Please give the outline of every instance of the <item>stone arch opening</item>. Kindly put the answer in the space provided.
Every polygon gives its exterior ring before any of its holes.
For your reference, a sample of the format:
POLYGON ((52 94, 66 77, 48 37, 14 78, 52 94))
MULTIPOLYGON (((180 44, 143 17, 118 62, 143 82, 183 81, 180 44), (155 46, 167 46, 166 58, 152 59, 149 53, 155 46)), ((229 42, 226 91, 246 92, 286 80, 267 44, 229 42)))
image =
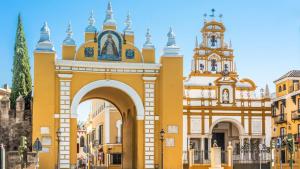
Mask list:
MULTIPOLYGON (((121 158, 121 164, 120 164, 122 168, 135 168, 136 164, 135 160, 137 156, 136 138, 137 134, 137 130, 136 126, 139 119, 143 119, 144 114, 144 110, 141 99, 134 89, 127 85, 121 82, 109 80, 102 80, 93 82, 81 88, 76 94, 73 99, 71 106, 71 112, 73 117, 77 117, 77 109, 79 104, 84 101, 94 99, 98 99, 105 100, 109 102, 116 107, 121 116, 121 126, 118 118, 116 123, 108 126, 113 127, 121 128, 121 138, 111 138, 111 136, 106 137, 101 147, 98 146, 99 149, 103 148, 105 165, 112 163, 114 159, 113 155, 122 155, 115 158, 121 158)), ((102 130, 106 131, 107 136, 111 130, 108 130, 107 127, 102 130)), ((98 131, 101 130, 99 125, 98 131)), ((97 131, 97 127, 95 130, 97 131)), ((110 113, 106 114, 109 115, 110 113)))
POLYGON ((244 135, 244 130, 243 126, 236 120, 227 118, 229 119, 223 119, 217 120, 212 124, 210 129, 211 141, 211 145, 213 145, 215 140, 220 148, 225 151, 230 142, 233 147, 239 147, 240 137, 244 135))

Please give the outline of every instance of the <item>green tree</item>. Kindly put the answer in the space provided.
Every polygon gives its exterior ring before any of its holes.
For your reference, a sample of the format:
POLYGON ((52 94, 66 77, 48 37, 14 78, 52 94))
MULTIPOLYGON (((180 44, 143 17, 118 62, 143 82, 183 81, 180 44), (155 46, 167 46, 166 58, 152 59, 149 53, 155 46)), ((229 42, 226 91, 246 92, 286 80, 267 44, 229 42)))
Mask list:
POLYGON ((21 15, 19 13, 18 18, 18 23, 17 27, 15 44, 14 51, 14 57, 12 73, 13 74, 12 85, 12 91, 10 101, 11 99, 11 108, 15 109, 16 100, 19 95, 21 95, 24 97, 31 93, 32 87, 32 81, 30 73, 30 67, 28 51, 25 36, 21 15))

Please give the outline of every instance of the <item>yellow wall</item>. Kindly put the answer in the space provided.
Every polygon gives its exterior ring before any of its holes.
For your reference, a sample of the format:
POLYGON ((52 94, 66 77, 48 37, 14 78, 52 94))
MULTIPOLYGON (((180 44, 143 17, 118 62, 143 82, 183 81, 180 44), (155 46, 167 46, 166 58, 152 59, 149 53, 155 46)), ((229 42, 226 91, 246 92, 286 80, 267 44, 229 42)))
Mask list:
POLYGON ((33 127, 32 140, 33 144, 36 138, 41 138, 42 136, 40 131, 41 127, 49 127, 50 134, 46 134, 51 137, 51 141, 52 145, 46 147, 49 148, 49 153, 45 153, 41 152, 40 155, 40 163, 43 164, 43 169, 53 169, 55 165, 56 161, 57 148, 56 133, 58 127, 54 118, 54 112, 56 112, 57 103, 55 97, 57 94, 57 90, 55 87, 55 82, 56 84, 55 78, 56 74, 54 73, 54 69, 55 53, 34 53, 34 69, 35 67, 34 76, 34 89, 33 118, 32 123, 33 127))
MULTIPOLYGON (((300 94, 296 95, 296 92, 300 90, 299 88, 294 91, 289 88, 294 85, 293 84, 293 80, 288 78, 278 83, 277 81, 276 86, 276 95, 279 100, 275 100, 273 104, 275 109, 275 117, 272 118, 272 136, 274 139, 280 136, 280 130, 281 128, 285 128, 285 138, 287 134, 299 134, 298 125, 300 125, 300 119, 292 119, 292 116, 294 111, 298 112, 298 105, 299 107, 298 99, 300 99, 300 94), (286 122, 280 123, 281 124, 276 123, 276 119, 280 113, 281 111, 281 105, 284 101, 285 103, 285 109, 284 113, 286 116, 286 122), (283 89, 283 85, 286 85, 286 90, 282 90, 283 91, 279 92, 279 87, 280 85, 283 89), (296 96, 293 99, 292 96, 296 96), (276 107, 275 105, 277 105, 277 109, 276 107)), ((300 167, 300 152, 298 149, 295 154, 295 158, 296 164, 294 168, 300 167)), ((279 151, 276 151, 276 162, 275 160, 276 165, 275 165, 274 169, 281 168, 279 167, 280 162, 279 158, 280 156, 279 151)), ((286 164, 283 164, 283 169, 287 169, 289 168, 288 164, 289 154, 288 150, 286 148, 282 148, 286 150, 286 164)), ((297 146, 299 145, 294 145, 297 146)))
MULTIPOLYGON (((182 121, 183 114, 182 116, 183 108, 182 104, 183 96, 183 85, 182 80, 183 70, 182 66, 183 62, 182 57, 166 57, 162 56, 161 59, 162 68, 161 69, 161 73, 159 77, 159 83, 158 87, 159 93, 159 104, 158 111, 160 115, 160 127, 166 131, 165 138, 168 139, 175 139, 175 147, 167 147, 165 143, 164 147, 164 167, 167 168, 177 169, 182 168, 182 127, 183 119, 182 121), (178 134, 168 134, 168 126, 175 125, 178 127, 178 134)), ((155 137, 158 139, 160 137, 155 137)))

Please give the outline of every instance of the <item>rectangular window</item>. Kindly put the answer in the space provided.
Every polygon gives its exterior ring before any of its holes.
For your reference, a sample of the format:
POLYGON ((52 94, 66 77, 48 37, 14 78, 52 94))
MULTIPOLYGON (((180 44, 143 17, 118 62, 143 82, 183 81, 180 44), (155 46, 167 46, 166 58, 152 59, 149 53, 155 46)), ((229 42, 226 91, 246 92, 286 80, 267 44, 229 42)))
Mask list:
POLYGON ((280 92, 282 91, 282 87, 280 85, 278 88, 279 93, 280 92))
POLYGON ((280 111, 281 109, 280 114, 283 115, 284 113, 285 108, 283 103, 281 103, 281 107, 280 111))
POLYGON ((121 165, 122 159, 122 155, 120 154, 111 154, 111 164, 116 165, 121 165))
POLYGON ((103 145, 103 125, 99 125, 99 129, 98 136, 99 145, 103 145))
POLYGON ((285 134, 285 129, 286 128, 282 127, 280 129, 280 137, 283 138, 284 138, 285 134))

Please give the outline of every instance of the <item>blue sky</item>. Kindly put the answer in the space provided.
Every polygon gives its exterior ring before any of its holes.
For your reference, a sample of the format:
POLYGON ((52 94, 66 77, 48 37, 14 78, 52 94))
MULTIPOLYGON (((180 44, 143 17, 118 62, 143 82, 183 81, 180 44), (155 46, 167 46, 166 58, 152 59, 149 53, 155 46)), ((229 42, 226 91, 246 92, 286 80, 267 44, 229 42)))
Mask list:
MULTIPOLYGON (((145 40, 145 33, 148 26, 151 30, 152 36, 152 40, 156 47, 157 51, 157 62, 162 49, 167 41, 166 36, 169 26, 172 26, 176 34, 177 45, 181 47, 181 52, 184 56, 184 76, 189 74, 196 34, 200 40, 200 30, 203 25, 203 13, 210 13, 211 8, 215 8, 217 14, 223 13, 223 21, 227 29, 225 36, 226 41, 231 40, 235 50, 236 62, 238 71, 241 77, 245 77, 253 79, 259 87, 264 87, 267 82, 274 92, 273 80, 274 80, 291 69, 300 69, 300 0, 294 0, 188 0, 153 0, 149 1, 133 0, 112 0, 113 9, 115 18, 118 24, 118 30, 122 31, 124 27, 124 22, 127 12, 131 12, 136 39, 136 46, 141 47, 145 40)), ((28 0, 24 1, 18 0, 1 1, 0 11, 0 84, 8 83, 11 84, 11 73, 14 43, 18 12, 22 15, 31 61, 33 64, 33 51, 39 38, 39 31, 44 21, 48 21, 49 26, 51 30, 51 38, 55 45, 59 58, 61 51, 60 46, 65 36, 65 32, 68 21, 72 22, 74 37, 78 46, 83 40, 83 32, 88 23, 87 19, 91 10, 94 10, 97 28, 100 28, 104 19, 108 0, 56 0, 46 1, 28 0)))

